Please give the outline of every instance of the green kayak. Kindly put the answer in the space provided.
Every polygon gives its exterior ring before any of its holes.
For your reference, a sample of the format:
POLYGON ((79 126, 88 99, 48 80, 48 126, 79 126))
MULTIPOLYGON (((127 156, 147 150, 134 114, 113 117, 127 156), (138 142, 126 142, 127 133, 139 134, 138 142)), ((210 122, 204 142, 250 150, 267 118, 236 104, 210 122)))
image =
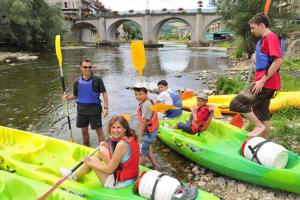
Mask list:
POLYGON ((300 157, 296 154, 288 150, 288 161, 286 167, 283 169, 278 169, 266 167, 244 158, 241 153, 241 147, 243 142, 248 138, 246 135, 246 131, 219 120, 212 120, 208 129, 199 135, 192 135, 176 129, 167 128, 166 122, 169 125, 173 125, 180 121, 185 122, 188 118, 190 113, 184 112, 183 115, 175 119, 169 120, 161 120, 161 125, 158 132, 158 138, 171 148, 198 164, 219 173, 233 178, 260 185, 283 190, 300 194, 300 157))
MULTIPOLYGON (((90 153, 93 149, 85 146, 37 134, 0 126, 0 169, 4 170, 15 171, 16 174, 48 184, 52 186, 61 178, 59 171, 61 167, 73 168, 81 159, 90 153)), ((70 180, 66 180, 61 186, 64 190, 76 195, 89 199, 113 200, 114 199, 123 200, 144 199, 134 192, 134 184, 128 187, 120 189, 108 189, 101 186, 95 174, 92 172, 81 178, 78 182, 70 180)), ((197 199, 206 200, 215 200, 219 199, 213 195, 199 189, 197 199)), ((140 173, 148 169, 140 166, 140 173)))
MULTIPOLYGON (((35 200, 46 192, 51 188, 51 186, 37 181, 33 180, 0 170, 0 199, 3 200, 21 200, 19 199, 35 200)), ((60 189, 56 189, 48 198, 50 200, 70 200, 68 199, 77 200, 82 200, 82 198, 75 195, 67 192, 60 189)))

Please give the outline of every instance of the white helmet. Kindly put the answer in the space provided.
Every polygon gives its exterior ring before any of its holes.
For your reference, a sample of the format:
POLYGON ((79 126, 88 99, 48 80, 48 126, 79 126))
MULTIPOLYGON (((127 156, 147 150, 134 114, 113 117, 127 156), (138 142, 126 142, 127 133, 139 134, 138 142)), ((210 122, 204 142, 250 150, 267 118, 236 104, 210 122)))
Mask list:
POLYGON ((133 90, 135 88, 143 88, 148 89, 147 86, 148 85, 144 82, 138 82, 133 86, 133 90))

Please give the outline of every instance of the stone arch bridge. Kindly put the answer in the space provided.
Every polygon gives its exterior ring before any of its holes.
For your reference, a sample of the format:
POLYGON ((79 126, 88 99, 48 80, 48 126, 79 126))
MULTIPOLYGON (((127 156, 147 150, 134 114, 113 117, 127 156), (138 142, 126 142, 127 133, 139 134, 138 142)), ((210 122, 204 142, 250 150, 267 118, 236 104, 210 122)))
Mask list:
POLYGON ((201 46, 205 40, 205 34, 211 24, 221 19, 221 17, 214 12, 204 12, 198 9, 199 10, 192 10, 188 12, 158 12, 147 10, 143 13, 128 14, 107 14, 102 16, 90 18, 80 18, 76 19, 73 26, 73 30, 77 27, 77 37, 83 42, 91 43, 108 44, 117 44, 116 32, 119 26, 126 21, 132 21, 139 25, 142 35, 145 46, 157 46, 158 44, 159 31, 163 24, 172 19, 176 19, 185 23, 189 25, 191 29, 191 37, 190 46, 201 46))

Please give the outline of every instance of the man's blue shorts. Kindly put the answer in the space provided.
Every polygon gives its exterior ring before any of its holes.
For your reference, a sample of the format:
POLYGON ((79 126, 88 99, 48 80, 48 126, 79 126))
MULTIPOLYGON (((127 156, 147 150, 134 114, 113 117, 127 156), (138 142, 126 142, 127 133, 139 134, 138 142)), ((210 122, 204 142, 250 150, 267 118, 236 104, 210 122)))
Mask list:
POLYGON ((156 141, 157 137, 157 130, 151 133, 144 133, 144 134, 140 148, 140 154, 143 156, 147 156, 149 155, 150 145, 156 141))

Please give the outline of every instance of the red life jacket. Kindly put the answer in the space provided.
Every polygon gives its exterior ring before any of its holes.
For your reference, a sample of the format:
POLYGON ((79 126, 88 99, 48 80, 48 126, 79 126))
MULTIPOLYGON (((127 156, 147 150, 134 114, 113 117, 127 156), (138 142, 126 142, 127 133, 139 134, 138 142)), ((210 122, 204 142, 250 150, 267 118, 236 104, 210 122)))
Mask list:
MULTIPOLYGON (((116 181, 121 182, 127 180, 133 179, 137 177, 138 176, 139 166, 139 151, 140 153, 139 145, 135 138, 134 137, 130 137, 130 139, 123 137, 116 142, 118 142, 122 140, 128 143, 130 147, 130 158, 124 163, 120 164, 114 173, 116 181)), ((109 153, 110 159, 111 159, 113 155, 113 151, 112 144, 113 141, 109 141, 108 144, 109 153)))
MULTIPOLYGON (((157 129, 159 128, 159 121, 157 112, 153 112, 152 117, 151 116, 150 120, 147 120, 146 129, 145 131, 148 133, 152 133, 153 132, 157 129)), ((137 117, 140 125, 141 123, 142 125, 142 119, 143 121, 142 114, 142 105, 143 105, 145 101, 143 102, 139 105, 139 106, 136 111, 137 113, 137 117)), ((154 103, 151 99, 150 101, 154 106, 154 103)))
POLYGON ((214 107, 212 106, 206 105, 202 107, 197 107, 193 108, 193 111, 192 130, 195 133, 202 132, 208 128, 210 122, 213 117, 214 111, 214 107), (207 109, 208 111, 208 115, 204 121, 198 121, 197 118, 197 114, 200 110, 201 109, 207 109))

